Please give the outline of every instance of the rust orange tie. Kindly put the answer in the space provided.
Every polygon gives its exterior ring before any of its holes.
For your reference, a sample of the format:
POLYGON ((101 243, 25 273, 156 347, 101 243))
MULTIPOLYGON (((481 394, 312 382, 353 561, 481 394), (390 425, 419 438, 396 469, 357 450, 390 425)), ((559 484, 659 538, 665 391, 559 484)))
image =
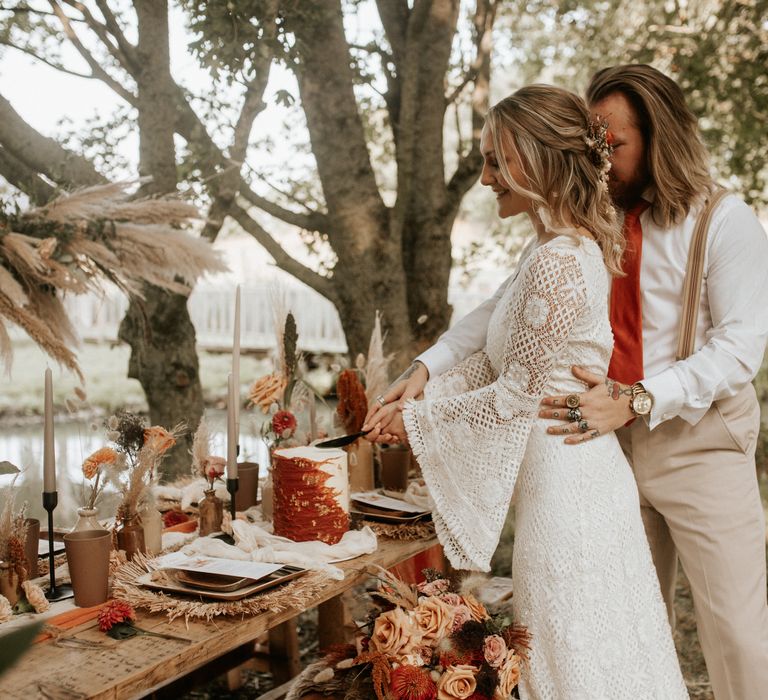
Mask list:
POLYGON ((622 265, 626 277, 613 277, 610 308, 610 321, 614 336, 614 347, 608 371, 609 378, 624 384, 632 384, 643 379, 642 302, 640 288, 640 273, 642 250, 642 231, 640 216, 649 207, 649 202, 642 200, 626 211, 623 228, 626 244, 622 265))

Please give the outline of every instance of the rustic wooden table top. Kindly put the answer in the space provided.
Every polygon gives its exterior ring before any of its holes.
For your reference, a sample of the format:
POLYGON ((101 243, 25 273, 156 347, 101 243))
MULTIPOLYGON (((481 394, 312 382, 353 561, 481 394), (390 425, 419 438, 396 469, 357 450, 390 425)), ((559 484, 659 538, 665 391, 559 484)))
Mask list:
MULTIPOLYGON (((29 700, 57 698, 72 700, 82 698, 103 699, 140 698, 252 640, 302 612, 298 609, 291 609, 278 613, 266 613, 251 617, 218 617, 211 621, 190 620, 188 624, 181 618, 170 623, 165 616, 137 611, 136 626, 145 630, 167 633, 189 639, 191 643, 146 636, 139 636, 115 642, 99 631, 95 620, 68 632, 66 636, 110 644, 102 648, 73 648, 56 645, 49 641, 37 644, 17 664, 0 679, 0 697, 4 700, 29 700)), ((366 567, 374 563, 388 569, 435 545, 436 538, 412 541, 399 541, 380 538, 378 551, 340 564, 346 573, 344 581, 328 580, 328 585, 317 594, 307 608, 316 607, 367 579, 366 567)))

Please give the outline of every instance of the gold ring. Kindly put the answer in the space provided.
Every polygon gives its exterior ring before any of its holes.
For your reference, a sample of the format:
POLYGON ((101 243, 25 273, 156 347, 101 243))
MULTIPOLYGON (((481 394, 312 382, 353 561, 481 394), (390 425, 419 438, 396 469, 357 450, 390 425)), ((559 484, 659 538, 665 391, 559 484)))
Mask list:
POLYGON ((567 396, 565 401, 568 408, 575 409, 579 407, 580 403, 580 398, 578 394, 572 394, 567 396))

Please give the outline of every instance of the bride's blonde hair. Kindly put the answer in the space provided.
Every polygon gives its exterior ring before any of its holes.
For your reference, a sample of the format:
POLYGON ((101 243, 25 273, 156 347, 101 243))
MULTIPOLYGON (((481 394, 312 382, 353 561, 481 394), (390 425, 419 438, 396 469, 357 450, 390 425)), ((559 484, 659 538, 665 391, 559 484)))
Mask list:
POLYGON ((491 108, 486 119, 486 126, 491 136, 500 170, 509 188, 532 200, 536 212, 547 230, 557 234, 577 235, 576 227, 582 227, 592 233, 601 249, 607 267, 613 275, 622 275, 621 262, 625 241, 607 187, 607 150, 596 147, 593 137, 594 127, 584 101, 574 93, 557 87, 545 85, 530 85, 517 91, 491 108), (505 161, 508 156, 517 157, 529 186, 524 187, 514 181, 505 161))

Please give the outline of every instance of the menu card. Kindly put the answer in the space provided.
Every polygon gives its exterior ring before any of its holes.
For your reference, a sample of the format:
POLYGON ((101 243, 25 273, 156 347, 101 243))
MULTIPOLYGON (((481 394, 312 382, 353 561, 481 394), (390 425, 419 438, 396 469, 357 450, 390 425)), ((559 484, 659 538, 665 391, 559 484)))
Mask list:
POLYGON ((351 495, 351 499, 360 503, 382 509, 417 514, 421 514, 430 512, 421 507, 407 502, 403 500, 383 495, 376 491, 356 493, 351 495))
POLYGON ((190 556, 178 551, 159 557, 156 561, 158 568, 169 568, 181 570, 246 578, 256 580, 263 578, 282 568, 284 564, 279 564, 236 560, 212 557, 201 555, 190 556))

